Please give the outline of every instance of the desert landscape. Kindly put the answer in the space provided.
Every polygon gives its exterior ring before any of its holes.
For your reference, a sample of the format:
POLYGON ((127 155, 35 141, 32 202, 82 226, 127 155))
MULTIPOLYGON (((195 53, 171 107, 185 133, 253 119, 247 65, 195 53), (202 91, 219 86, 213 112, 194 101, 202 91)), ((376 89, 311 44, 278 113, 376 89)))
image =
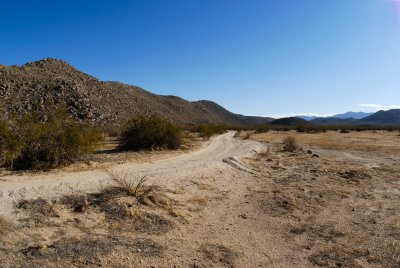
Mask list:
POLYGON ((309 268, 400 268, 400 39, 400 0, 342 0, 328 1, 306 0, 201 0, 128 0, 108 1, 46 0, 34 1, 1 1, 0 41, 0 268, 68 268, 79 267, 134 268, 256 268, 309 268))
POLYGON ((352 267, 397 267, 400 262, 398 211, 400 147, 398 132, 379 131, 342 133, 332 132, 313 134, 273 131, 262 133, 229 131, 208 141, 194 140, 197 145, 185 150, 172 153, 150 153, 140 161, 129 161, 108 165, 94 162, 90 165, 83 165, 47 172, 5 172, 0 179, 1 220, 0 253, 1 267, 65 267, 69 266, 138 267, 352 267), (288 152, 284 150, 284 137, 293 137, 299 146, 288 152))

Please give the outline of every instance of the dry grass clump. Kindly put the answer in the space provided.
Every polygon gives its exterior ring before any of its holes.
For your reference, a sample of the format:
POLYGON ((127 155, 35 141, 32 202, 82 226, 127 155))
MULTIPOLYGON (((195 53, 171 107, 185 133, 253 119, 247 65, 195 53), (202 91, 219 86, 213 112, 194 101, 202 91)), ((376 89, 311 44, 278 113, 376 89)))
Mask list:
POLYGON ((36 198, 38 199, 24 200, 20 201, 17 205, 17 208, 26 210, 34 216, 59 217, 57 216, 59 216, 55 208, 54 203, 50 203, 48 200, 41 198, 36 198))
POLYGON ((298 148, 297 140, 293 137, 291 136, 287 136, 283 141, 283 151, 288 152, 295 152, 298 148))
POLYGON ((70 261, 78 265, 91 265, 100 263, 98 258, 105 255, 109 255, 118 243, 110 238, 106 239, 87 236, 82 238, 78 237, 72 238, 63 238, 48 246, 38 245, 40 246, 33 246, 21 249, 19 252, 29 258, 36 258, 45 259, 54 262, 54 261, 65 260, 70 261))
POLYGON ((135 250, 143 255, 148 256, 155 256, 159 255, 164 251, 164 247, 161 245, 150 239, 144 238, 137 238, 133 241, 132 245, 135 250))
POLYGON ((230 267, 234 267, 234 262, 235 260, 238 256, 235 252, 228 248, 222 245, 216 244, 206 244, 201 247, 201 250, 206 258, 214 263, 219 263, 217 264, 222 265, 230 267))
POLYGON ((119 204, 113 203, 115 204, 111 204, 106 208, 102 208, 102 210, 106 215, 107 218, 110 223, 110 229, 118 232, 119 233, 128 232, 126 233, 135 232, 151 234, 162 234, 166 233, 173 228, 174 224, 173 222, 162 216, 157 214, 148 212, 138 209, 131 208, 127 208, 124 204, 119 203, 119 204), (108 208, 108 211, 103 210, 108 208))
POLYGON ((61 198, 60 201, 63 204, 67 205, 71 208, 72 208, 74 212, 83 212, 87 210, 89 206, 89 202, 88 197, 87 195, 69 195, 61 198))
POLYGON ((140 178, 139 180, 131 179, 132 174, 124 174, 110 173, 111 185, 105 187, 102 191, 105 199, 111 199, 117 197, 126 196, 133 197, 141 204, 153 206, 163 207, 167 207, 172 204, 172 200, 160 191, 160 188, 156 186, 146 184, 147 180, 145 176, 140 178))
POLYGON ((359 182, 357 181, 370 179, 372 178, 371 175, 365 172, 358 170, 352 169, 343 172, 339 172, 339 175, 344 178, 350 181, 359 182))
POLYGON ((0 234, 5 234, 9 228, 10 227, 10 223, 7 221, 2 217, 0 217, 0 234))
POLYGON ((120 196, 125 196, 138 197, 153 190, 153 187, 144 185, 147 180, 145 176, 137 180, 133 180, 129 178, 130 174, 125 174, 109 173, 111 184, 105 187, 101 192, 106 195, 111 197, 120 196))

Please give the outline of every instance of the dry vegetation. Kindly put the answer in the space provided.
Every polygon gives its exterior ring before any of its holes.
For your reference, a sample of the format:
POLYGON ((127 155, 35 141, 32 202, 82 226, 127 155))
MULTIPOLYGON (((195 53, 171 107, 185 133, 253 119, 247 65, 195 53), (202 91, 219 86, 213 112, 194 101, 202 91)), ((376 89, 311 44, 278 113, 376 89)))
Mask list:
MULTIPOLYGON (((56 200, 49 200, 41 198, 22 200, 16 205, 15 210, 19 219, 15 229, 11 231, 7 222, 0 217, 0 263, 14 267, 29 263, 37 267, 53 266, 56 262, 60 265, 97 265, 110 256, 115 248, 135 250, 139 263, 141 256, 159 256, 165 250, 163 246, 149 238, 141 238, 137 235, 159 235, 164 234, 175 227, 176 216, 170 216, 173 210, 174 202, 162 188, 147 184, 145 178, 137 179, 129 174, 110 174, 110 182, 98 192, 81 195, 64 196, 56 200)), ((112 265, 117 265, 118 261, 112 265)))
MULTIPOLYGON (((396 135, 390 132, 341 134, 336 132, 316 134, 285 134, 272 132, 265 134, 254 134, 252 138, 268 142, 275 146, 274 152, 260 154, 249 162, 263 174, 258 180, 258 185, 250 189, 252 201, 266 216, 279 220, 281 226, 277 227, 293 250, 299 253, 296 258, 306 258, 313 266, 328 267, 398 267, 400 263, 400 227, 397 220, 400 210, 396 204, 398 199, 398 175, 400 171, 397 161, 386 161, 386 158, 380 158, 381 163, 375 163, 373 159, 383 152, 390 152, 389 157, 399 159, 399 146, 396 135), (302 147, 312 146, 321 155, 318 147, 332 150, 327 157, 313 157, 311 150, 292 153, 281 152, 279 143, 288 135, 294 135, 302 147)), ((274 220, 267 220, 273 224, 274 220)))
POLYGON ((169 189, 152 184, 151 177, 136 176, 128 173, 110 173, 108 182, 95 192, 68 195, 53 199, 39 198, 21 200, 15 205, 14 220, 0 218, 0 267, 52 267, 56 266, 157 267, 313 267, 400 267, 400 226, 398 222, 400 185, 398 181, 400 153, 399 136, 393 132, 353 132, 347 133, 331 132, 315 134, 270 131, 266 133, 242 132, 236 135, 235 142, 251 144, 247 137, 263 141, 264 146, 256 153, 234 160, 255 172, 249 173, 237 167, 218 163, 218 172, 206 175, 198 173, 170 184, 178 184, 177 188, 169 189))
POLYGON ((400 137, 399 133, 395 131, 391 132, 385 131, 367 131, 359 132, 353 131, 349 133, 343 134, 338 131, 330 131, 323 133, 317 133, 313 134, 309 133, 297 133, 294 131, 285 132, 273 131, 266 133, 255 133, 251 135, 251 138, 255 140, 273 143, 281 143, 286 137, 295 135, 296 140, 303 146, 307 146, 325 149, 328 149, 344 151, 371 152, 380 155, 389 155, 395 153, 400 153, 400 137))

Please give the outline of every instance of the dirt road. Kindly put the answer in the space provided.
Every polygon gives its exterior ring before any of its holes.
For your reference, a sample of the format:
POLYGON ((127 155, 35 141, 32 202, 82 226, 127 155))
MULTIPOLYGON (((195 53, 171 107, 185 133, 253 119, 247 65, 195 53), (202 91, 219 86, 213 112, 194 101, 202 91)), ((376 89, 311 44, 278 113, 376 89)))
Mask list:
POLYGON ((302 135, 294 132, 289 133, 301 141, 303 149, 295 152, 283 152, 281 140, 287 133, 269 133, 262 137, 255 135, 260 141, 234 138, 234 131, 213 138, 198 150, 148 162, 117 164, 107 170, 93 167, 89 170, 72 172, 65 170, 36 174, 29 173, 13 174, 0 177, 0 267, 63 267, 86 266, 95 267, 349 267, 400 267, 400 234, 398 198, 400 192, 398 147, 383 147, 381 143, 398 144, 399 135, 395 133, 353 133, 349 136, 336 133, 302 135), (160 186, 160 199, 145 203, 135 202, 133 197, 123 196, 98 203, 90 202, 84 211, 76 211, 59 198, 68 195, 84 197, 97 192, 110 181, 110 172, 136 181, 146 175, 149 183, 160 186), (370 145, 372 138, 379 151, 363 149, 370 145), (24 199, 25 204, 16 208, 17 202, 24 199), (360 144, 356 148, 353 139, 360 144), (11 221, 10 227, 3 221, 11 221))
MULTIPOLYGON (((149 257, 139 256, 123 250, 100 259, 110 267, 208 267, 212 266, 269 267, 273 264, 271 257, 278 258, 284 254, 288 254, 279 238, 279 234, 267 233, 263 222, 256 218, 251 219, 250 213, 255 210, 254 205, 245 200, 247 188, 254 183, 254 175, 256 171, 243 164, 241 160, 263 149, 263 144, 255 141, 234 139, 234 131, 213 138, 199 150, 178 156, 149 163, 135 164, 128 163, 115 166, 110 170, 91 170, 80 172, 67 172, 63 171, 32 175, 27 174, 3 176, 0 181, 0 215, 8 219, 21 217, 20 213, 15 214, 15 203, 23 199, 44 198, 48 200, 56 199, 64 195, 96 192, 109 178, 109 172, 116 174, 133 174, 137 178, 147 175, 151 182, 168 190, 177 203, 176 212, 179 219, 171 230, 163 235, 139 234, 141 238, 148 239, 163 246, 163 254, 149 257), (265 246, 275 244, 273 249, 265 246)), ((43 238, 29 242, 48 244, 55 243, 50 241, 60 239, 56 234, 51 238, 52 228, 40 229, 43 238)), ((10 248, 23 248, 24 244, 10 237, 10 248)), ((68 224, 61 228, 66 233, 76 234, 81 231, 75 231, 68 224)), ((80 218, 79 230, 87 219, 80 218)), ((61 216, 62 222, 69 222, 66 216, 61 216)), ((38 231, 30 229, 36 236, 38 231)))
POLYGON ((147 176, 152 183, 169 188, 177 188, 185 186, 188 180, 201 176, 210 176, 219 173, 229 173, 241 171, 251 173, 251 170, 241 164, 237 159, 262 148, 262 144, 254 141, 245 141, 237 140, 233 138, 235 132, 230 132, 213 138, 199 150, 175 157, 152 162, 151 163, 133 164, 129 163, 117 165, 107 170, 90 170, 79 172, 62 171, 37 174, 28 173, 8 175, 0 177, 0 215, 9 214, 12 210, 13 203, 18 200, 22 199, 40 197, 52 198, 58 196, 67 194, 92 191, 95 190, 107 181, 109 177, 109 172, 129 174, 133 174, 137 177, 147 176))

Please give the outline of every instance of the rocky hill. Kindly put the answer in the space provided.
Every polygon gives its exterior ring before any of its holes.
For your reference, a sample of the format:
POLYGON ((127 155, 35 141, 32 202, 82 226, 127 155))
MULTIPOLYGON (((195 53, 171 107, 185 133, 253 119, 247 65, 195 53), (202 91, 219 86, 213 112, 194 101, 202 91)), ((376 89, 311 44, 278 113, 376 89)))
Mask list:
POLYGON ((15 114, 24 114, 34 112, 39 112, 56 107, 66 107, 72 116, 81 120, 87 119, 105 126, 120 124, 138 115, 148 115, 159 114, 181 125, 202 124, 223 124, 235 126, 240 125, 265 124, 269 122, 270 118, 244 116, 232 113, 217 104, 210 101, 204 101, 190 102, 176 96, 164 96, 153 94, 141 88, 116 82, 105 82, 97 79, 76 69, 64 61, 49 58, 20 66, 8 66, 0 65, 0 104, 3 118, 15 114))

